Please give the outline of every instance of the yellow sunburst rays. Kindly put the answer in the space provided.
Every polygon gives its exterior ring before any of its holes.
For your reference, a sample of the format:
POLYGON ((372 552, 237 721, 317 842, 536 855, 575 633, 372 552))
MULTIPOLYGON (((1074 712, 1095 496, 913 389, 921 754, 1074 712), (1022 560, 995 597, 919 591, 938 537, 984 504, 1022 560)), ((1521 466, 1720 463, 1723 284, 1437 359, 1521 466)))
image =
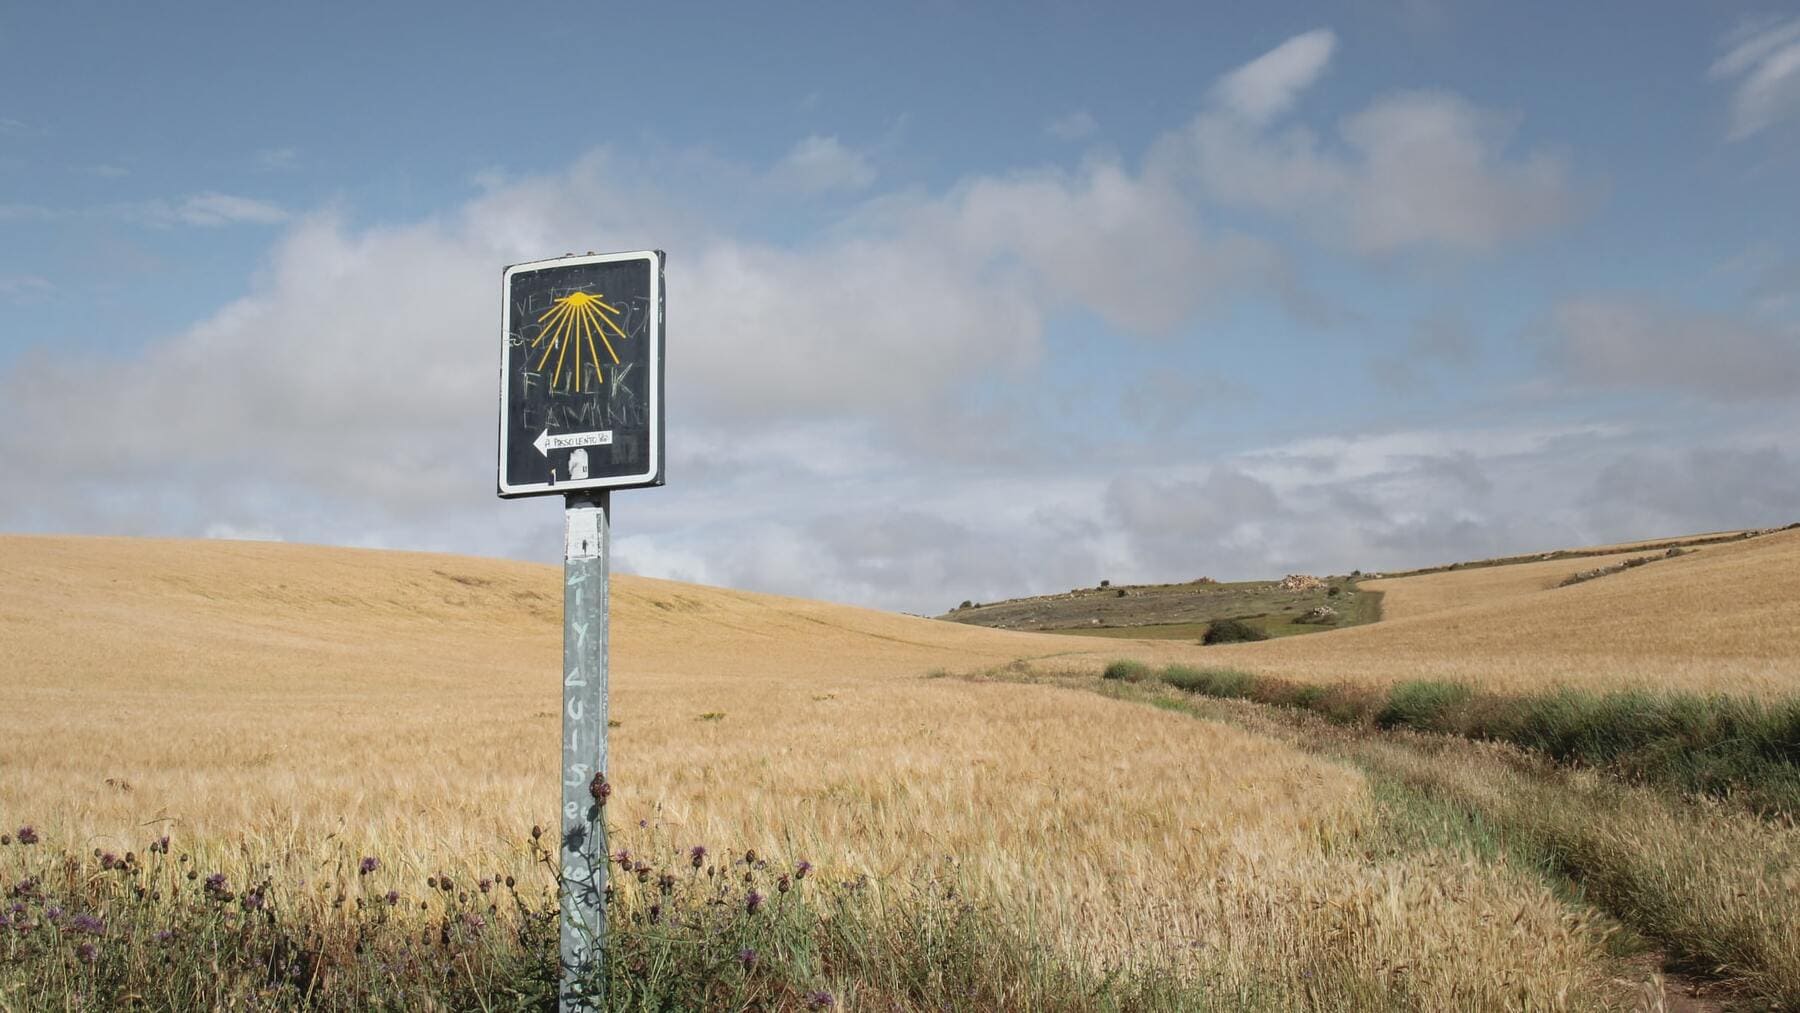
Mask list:
POLYGON ((603 379, 601 360, 594 342, 596 336, 614 364, 621 362, 605 331, 609 329, 623 340, 627 337, 612 317, 622 311, 603 301, 604 295, 578 291, 555 300, 552 308, 538 318, 542 330, 530 347, 545 346, 536 369, 541 371, 549 361, 551 354, 557 355, 551 387, 559 385, 562 371, 572 348, 573 356, 570 391, 581 392, 585 381, 581 369, 582 350, 585 346, 594 365, 597 379, 603 379))

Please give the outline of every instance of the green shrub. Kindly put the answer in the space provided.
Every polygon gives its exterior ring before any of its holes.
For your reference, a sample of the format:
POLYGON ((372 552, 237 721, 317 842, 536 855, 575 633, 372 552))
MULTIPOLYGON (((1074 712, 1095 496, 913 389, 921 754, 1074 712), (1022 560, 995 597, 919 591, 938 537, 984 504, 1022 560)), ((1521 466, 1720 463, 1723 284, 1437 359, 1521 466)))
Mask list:
POLYGON ((1224 619, 1211 622, 1201 642, 1206 645, 1230 643, 1262 641, 1268 639, 1268 634, 1238 619, 1224 619))
POLYGON ((1153 673, 1151 668, 1143 662, 1129 659, 1122 659, 1108 663, 1101 676, 1108 680, 1120 680, 1130 682, 1141 682, 1150 679, 1153 673))
POLYGON ((1423 731, 1450 731, 1448 720, 1452 712, 1466 705, 1474 694, 1470 688, 1462 684, 1438 681, 1414 681, 1395 684, 1390 690, 1386 704, 1375 717, 1376 724, 1383 728, 1405 727, 1423 731))
POLYGON ((1227 669, 1202 669, 1179 665, 1171 665, 1164 670, 1161 678, 1165 683, 1178 689, 1211 697, 1240 699, 1251 698, 1256 678, 1248 673, 1227 669))

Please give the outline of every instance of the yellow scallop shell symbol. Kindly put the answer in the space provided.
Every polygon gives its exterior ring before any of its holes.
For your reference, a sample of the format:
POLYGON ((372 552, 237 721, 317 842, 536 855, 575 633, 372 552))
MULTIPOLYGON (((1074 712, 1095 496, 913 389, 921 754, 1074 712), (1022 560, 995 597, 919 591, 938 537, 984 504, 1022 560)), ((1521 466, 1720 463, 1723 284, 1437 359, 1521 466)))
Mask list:
POLYGON ((587 377, 581 368, 584 345, 591 363, 595 386, 602 378, 603 365, 594 341, 596 337, 614 365, 621 361, 607 335, 608 329, 623 341, 627 336, 615 322, 620 310, 604 301, 604 294, 576 291, 555 300, 553 307, 538 318, 542 330, 529 347, 545 349, 535 369, 542 371, 554 353, 556 359, 551 387, 562 385, 564 365, 572 360, 566 391, 579 393, 587 389, 587 377))

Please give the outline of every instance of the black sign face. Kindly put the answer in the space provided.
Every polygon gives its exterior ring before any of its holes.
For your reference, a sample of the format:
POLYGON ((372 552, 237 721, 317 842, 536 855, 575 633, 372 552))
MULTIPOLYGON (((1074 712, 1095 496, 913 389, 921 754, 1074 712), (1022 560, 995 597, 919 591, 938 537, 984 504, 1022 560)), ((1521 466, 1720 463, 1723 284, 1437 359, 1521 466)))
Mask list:
POLYGON ((663 255, 660 250, 563 258, 511 266, 503 273, 503 345, 499 439, 498 493, 505 497, 663 484, 662 409, 663 311, 663 255))

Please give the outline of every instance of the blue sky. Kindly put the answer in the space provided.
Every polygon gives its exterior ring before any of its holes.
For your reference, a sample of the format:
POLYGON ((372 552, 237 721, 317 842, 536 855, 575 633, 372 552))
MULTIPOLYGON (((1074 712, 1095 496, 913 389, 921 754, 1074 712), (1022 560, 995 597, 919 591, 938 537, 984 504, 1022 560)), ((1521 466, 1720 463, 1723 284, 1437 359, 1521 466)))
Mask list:
POLYGON ((618 564, 638 572, 933 612, 962 600, 1118 581, 1381 568, 1578 542, 1800 520, 1800 187, 1800 16, 1781 4, 1479 5, 1413 1, 1244 11, 1239 5, 523 6, 505 12, 444 6, 11 6, 0 15, 0 530, 239 536, 554 558, 558 505, 491 501, 499 268, 572 250, 662 247, 670 253, 670 486, 618 496, 618 564))

